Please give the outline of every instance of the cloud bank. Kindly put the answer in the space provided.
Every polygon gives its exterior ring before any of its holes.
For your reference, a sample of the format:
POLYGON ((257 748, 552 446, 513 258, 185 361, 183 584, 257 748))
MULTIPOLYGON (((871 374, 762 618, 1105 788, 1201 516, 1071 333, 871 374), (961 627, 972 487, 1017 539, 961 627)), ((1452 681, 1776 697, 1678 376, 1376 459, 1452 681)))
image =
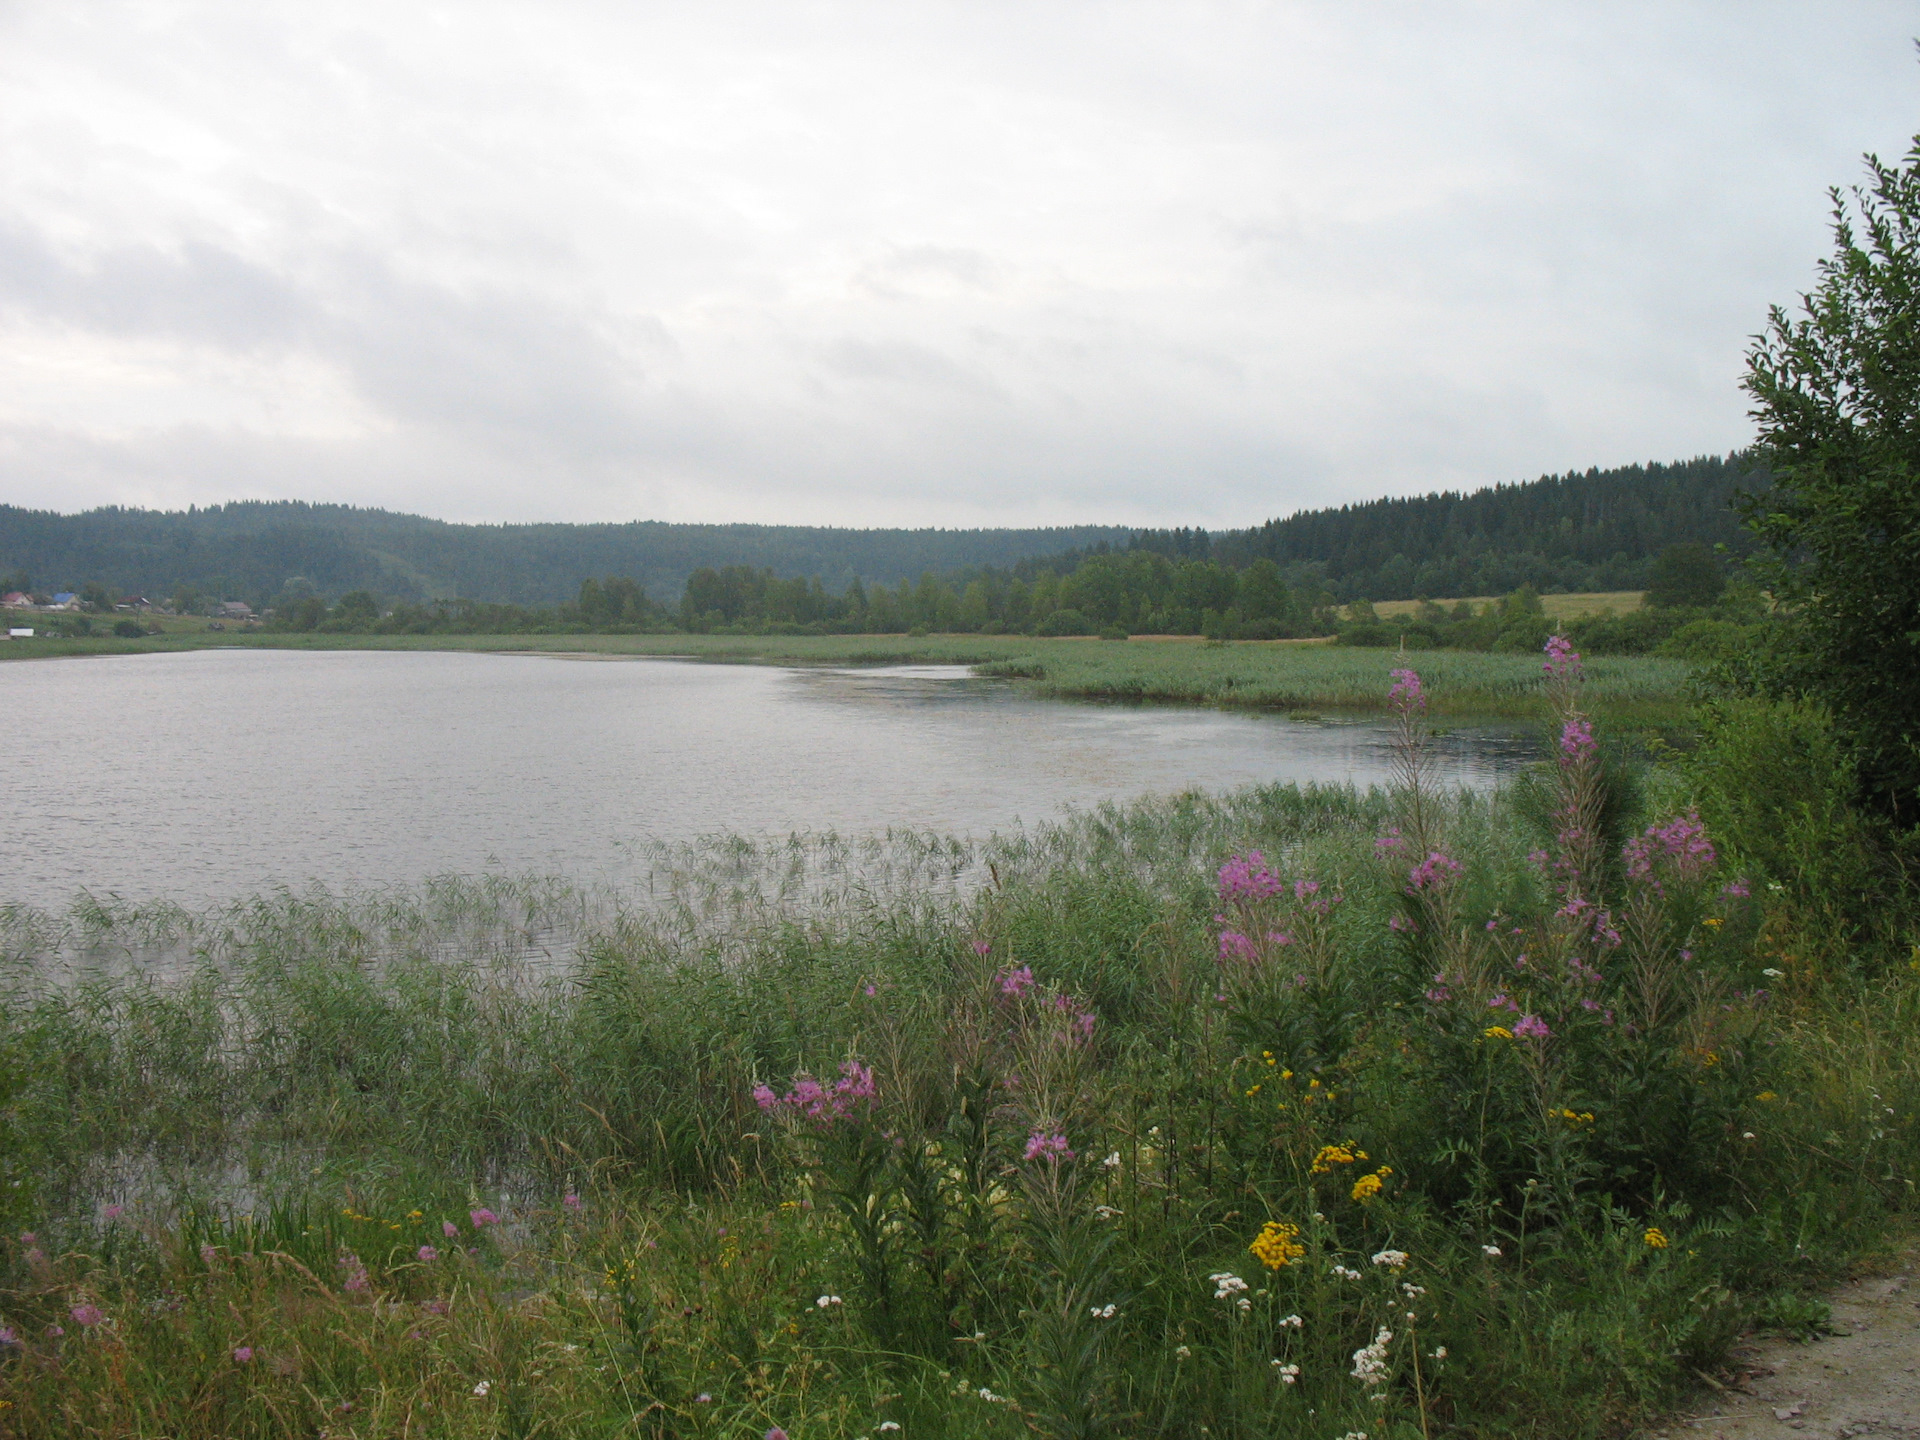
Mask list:
POLYGON ((100 3, 14 0, 0 24, 0 502, 60 509, 287 497, 386 506, 462 520, 736 520, 831 524, 1248 523, 1307 506, 1738 447, 1749 433, 1737 380, 1747 336, 1804 287, 1826 245, 1824 187, 1856 179, 1860 151, 1903 152, 1920 121, 1911 6, 1415 4, 701 4, 100 3))

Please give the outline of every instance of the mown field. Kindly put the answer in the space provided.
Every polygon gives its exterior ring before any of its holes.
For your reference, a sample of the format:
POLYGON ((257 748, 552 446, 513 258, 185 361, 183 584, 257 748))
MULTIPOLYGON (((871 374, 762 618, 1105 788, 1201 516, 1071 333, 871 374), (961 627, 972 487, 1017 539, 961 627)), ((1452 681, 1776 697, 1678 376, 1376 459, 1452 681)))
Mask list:
POLYGON ((923 836, 715 841, 656 852, 651 884, 617 896, 550 881, 448 880, 412 890, 267 895, 207 914, 79 901, 63 915, 0 909, 0 1426, 21 1436, 1248 1437, 1620 1435, 1717 1365, 1744 1330, 1818 1331, 1820 1286, 1885 1245, 1920 1159, 1920 977, 1900 937, 1848 920, 1845 823, 1822 819, 1817 744, 1765 810, 1750 773, 1780 773, 1779 716, 1764 714, 1683 771, 1634 768, 1590 730, 1562 679, 1558 761, 1496 797, 1439 793, 1425 777, 1423 712, 1402 683, 1404 781, 1394 792, 1280 787, 1152 800, 978 843, 923 836))
MULTIPOLYGON (((1392 670, 1411 662, 1394 651, 1345 648, 1309 642, 1207 642, 1188 638, 1103 640, 969 635, 897 636, 527 635, 503 636, 397 636, 201 633, 135 641, 104 638, 14 641, 0 654, 15 659, 124 654, 199 648, 361 649, 556 652, 643 656, 679 656, 737 662, 813 664, 964 663, 1062 698, 1292 710, 1381 710, 1392 670)), ((1544 715, 1544 678, 1536 655, 1425 651, 1417 660, 1430 682, 1432 709, 1438 714, 1524 717, 1544 715)), ((1624 723, 1668 724, 1679 716, 1689 668, 1684 662, 1646 657, 1607 657, 1590 662, 1590 704, 1595 712, 1624 723)))

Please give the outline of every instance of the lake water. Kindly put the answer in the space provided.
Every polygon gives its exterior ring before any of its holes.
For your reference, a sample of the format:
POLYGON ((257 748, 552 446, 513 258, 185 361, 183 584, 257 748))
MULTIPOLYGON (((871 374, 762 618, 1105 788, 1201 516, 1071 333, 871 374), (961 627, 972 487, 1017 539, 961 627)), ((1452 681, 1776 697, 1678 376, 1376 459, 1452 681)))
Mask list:
MULTIPOLYGON (((1386 730, 1379 723, 1318 723, 1196 709, 1085 705, 1042 700, 959 667, 785 668, 678 661, 441 653, 234 651, 0 663, 0 697, 15 744, 3 777, 6 825, 0 828, 0 899, 61 906, 80 889, 198 904, 316 879, 332 887, 405 883, 448 872, 544 872, 618 883, 636 842, 715 833, 866 832, 899 826, 977 835, 1117 798, 1281 780, 1371 783, 1387 778, 1386 730)), ((1443 773, 1450 782, 1485 786, 1537 752, 1513 731, 1466 729, 1442 739, 1443 773)))

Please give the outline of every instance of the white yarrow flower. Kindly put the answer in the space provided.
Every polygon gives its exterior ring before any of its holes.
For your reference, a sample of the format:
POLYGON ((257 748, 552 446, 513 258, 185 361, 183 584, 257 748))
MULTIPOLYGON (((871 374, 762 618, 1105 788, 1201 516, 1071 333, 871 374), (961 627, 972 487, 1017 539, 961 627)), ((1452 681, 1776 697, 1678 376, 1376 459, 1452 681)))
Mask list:
POLYGON ((1489 1257, 1497 1258, 1502 1255, 1502 1251, 1499 1246, 1491 1244, 1483 1244, 1482 1248, 1483 1254, 1489 1257))
POLYGON ((486 1397, 491 1389, 490 1382, 486 1380, 482 1380, 473 1387, 472 1394, 478 1397, 486 1397))
POLYGON ((1395 1250, 1384 1250, 1375 1254, 1371 1258, 1372 1264, 1376 1266, 1384 1265, 1396 1270, 1403 1268, 1407 1265, 1409 1257, 1406 1252, 1395 1250))

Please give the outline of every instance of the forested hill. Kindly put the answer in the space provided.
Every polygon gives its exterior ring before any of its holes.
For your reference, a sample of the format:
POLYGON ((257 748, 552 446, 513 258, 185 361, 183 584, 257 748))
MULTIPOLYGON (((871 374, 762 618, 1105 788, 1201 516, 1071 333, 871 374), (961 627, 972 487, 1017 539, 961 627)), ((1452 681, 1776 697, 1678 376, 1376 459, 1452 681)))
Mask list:
POLYGON ((1666 546, 1681 543, 1725 544, 1732 553, 1745 554, 1751 542, 1729 503, 1736 489, 1765 490, 1768 478, 1738 455, 1572 473, 1476 491, 1389 499, 1296 514, 1243 532, 1140 531, 1133 545, 1183 558, 1214 559, 1236 568, 1265 557, 1291 574, 1315 565, 1337 598, 1382 600, 1503 594, 1528 583, 1543 592, 1643 589, 1651 562, 1666 546))
POLYGON ((289 502, 245 502, 179 512, 107 508, 69 516, 0 505, 0 580, 47 591, 98 584, 117 593, 168 597, 184 586, 208 595, 270 602, 296 576, 324 595, 363 589, 391 599, 465 598, 541 606, 574 599, 587 577, 624 576, 637 580, 656 598, 673 604, 695 568, 745 566, 787 576, 819 576, 836 591, 856 577, 886 583, 972 568, 1009 566, 1028 556, 1127 543, 1129 528, 1097 526, 978 530, 899 530, 669 523, 465 525, 380 510, 289 502))

